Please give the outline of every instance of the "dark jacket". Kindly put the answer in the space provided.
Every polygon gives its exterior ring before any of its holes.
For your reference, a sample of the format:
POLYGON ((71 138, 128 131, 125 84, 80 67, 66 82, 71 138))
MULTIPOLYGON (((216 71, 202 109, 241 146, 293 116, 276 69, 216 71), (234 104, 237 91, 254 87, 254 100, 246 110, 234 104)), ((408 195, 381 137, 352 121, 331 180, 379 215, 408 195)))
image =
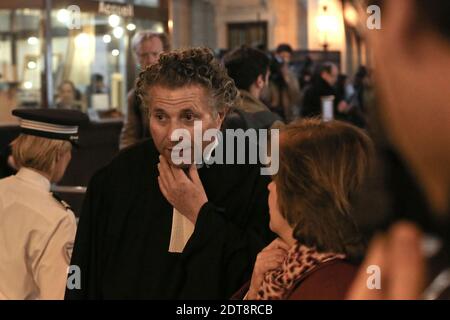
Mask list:
MULTIPOLYGON (((313 117, 321 115, 321 97, 326 96, 337 96, 334 88, 324 80, 322 78, 318 78, 310 85, 305 89, 303 101, 302 105, 301 110, 302 117, 313 117)), ((337 101, 335 99, 335 106, 337 101)))
POLYGON ((267 111, 248 112, 244 111, 239 108, 233 108, 228 113, 224 120, 223 129, 241 129, 245 130, 252 129, 278 129, 283 128, 284 124, 281 119, 278 115, 270 111, 266 110, 267 111))
POLYGON ((333 261, 326 262, 312 270, 299 280, 296 287, 289 297, 289 300, 342 300, 346 298, 346 294, 358 271, 358 266, 349 263, 341 260, 331 260, 333 261))
POLYGON ((0 179, 7 177, 16 173, 16 170, 15 170, 9 166, 8 162, 8 158, 11 154, 12 152, 11 147, 9 144, 6 148, 2 149, 0 149, 0 179))

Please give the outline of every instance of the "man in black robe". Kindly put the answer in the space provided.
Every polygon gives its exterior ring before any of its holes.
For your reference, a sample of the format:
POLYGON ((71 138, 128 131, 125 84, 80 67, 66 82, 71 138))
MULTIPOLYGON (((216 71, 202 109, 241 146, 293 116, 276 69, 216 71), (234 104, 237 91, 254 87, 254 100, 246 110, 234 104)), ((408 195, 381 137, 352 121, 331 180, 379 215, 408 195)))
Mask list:
POLYGON ((149 109, 149 124, 152 138, 123 151, 108 165, 95 174, 89 185, 78 228, 71 264, 77 266, 81 272, 81 288, 66 289, 66 299, 228 299, 250 276, 257 253, 274 238, 269 228, 267 200, 268 177, 261 174, 261 166, 254 164, 218 164, 204 165, 198 169, 196 165, 174 164, 173 152, 178 142, 171 139, 174 130, 183 129, 192 132, 195 121, 202 121, 203 131, 220 128, 227 110, 235 104, 238 91, 224 69, 215 60, 209 49, 191 49, 163 54, 158 63, 148 68, 140 74, 137 87, 149 109), (189 235, 189 225, 193 228, 189 235))

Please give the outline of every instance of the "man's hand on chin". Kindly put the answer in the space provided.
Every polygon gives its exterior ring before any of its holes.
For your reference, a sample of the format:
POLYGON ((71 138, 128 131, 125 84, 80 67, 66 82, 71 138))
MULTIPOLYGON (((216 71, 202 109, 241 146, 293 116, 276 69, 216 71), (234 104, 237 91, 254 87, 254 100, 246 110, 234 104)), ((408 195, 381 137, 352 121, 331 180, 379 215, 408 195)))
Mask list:
POLYGON ((170 164, 165 157, 161 156, 159 158, 158 170, 159 172, 158 180, 159 186, 162 193, 169 203, 177 210, 195 224, 200 210, 201 208, 208 200, 201 181, 199 177, 197 169, 193 163, 188 169, 188 174, 182 169, 174 166, 170 164))

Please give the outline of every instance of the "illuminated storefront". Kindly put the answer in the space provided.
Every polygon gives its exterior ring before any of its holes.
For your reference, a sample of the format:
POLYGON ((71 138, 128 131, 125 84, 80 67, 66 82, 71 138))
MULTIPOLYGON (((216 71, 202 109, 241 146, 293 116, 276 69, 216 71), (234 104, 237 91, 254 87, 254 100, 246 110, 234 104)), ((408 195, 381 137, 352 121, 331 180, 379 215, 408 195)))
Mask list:
POLYGON ((75 85, 77 94, 82 110, 86 110, 90 104, 86 95, 93 75, 100 75, 104 82, 107 99, 99 100, 98 108, 114 108, 123 111, 126 100, 126 92, 133 85, 136 73, 130 45, 130 41, 135 32, 144 29, 151 29, 158 32, 167 31, 168 11, 167 0, 118 0, 106 2, 90 0, 19 0, 0 3, 0 77, 1 104, 0 121, 8 121, 8 109, 15 106, 38 107, 53 107, 57 101, 58 86, 65 80, 71 80, 75 85))

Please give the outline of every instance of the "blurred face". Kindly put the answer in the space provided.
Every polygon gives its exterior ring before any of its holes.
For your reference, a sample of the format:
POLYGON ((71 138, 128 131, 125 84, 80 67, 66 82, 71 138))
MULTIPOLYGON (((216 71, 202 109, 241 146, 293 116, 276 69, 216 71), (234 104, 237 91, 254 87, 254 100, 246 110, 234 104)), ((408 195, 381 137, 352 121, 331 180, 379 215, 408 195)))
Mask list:
POLYGON ((70 148, 70 150, 63 153, 58 156, 55 166, 55 169, 51 178, 51 182, 56 183, 58 183, 62 179, 67 168, 70 162, 72 157, 72 153, 70 148))
POLYGON ((140 68, 143 69, 151 65, 155 64, 158 60, 160 55, 163 51, 163 44, 159 37, 153 37, 140 43, 137 47, 135 54, 140 68))
POLYGON ((330 73, 326 72, 324 72, 322 73, 322 77, 330 86, 334 86, 336 83, 338 79, 339 71, 337 67, 333 65, 330 73))
POLYGON ((104 88, 104 84, 102 80, 98 81, 96 81, 94 85, 96 90, 102 90, 104 88))
POLYGON ((72 103, 75 99, 75 93, 71 85, 66 83, 62 85, 59 92, 59 97, 62 102, 68 104, 72 103))
POLYGON ((374 78, 380 99, 380 116, 392 142, 401 153, 424 186, 430 199, 438 211, 444 210, 444 202, 448 195, 448 183, 450 176, 448 147, 450 143, 450 104, 449 75, 441 70, 450 70, 450 46, 442 39, 432 32, 420 30, 420 26, 415 25, 417 19, 413 1, 386 1, 383 10, 383 29, 368 32, 370 44, 374 59, 374 78), (447 180, 447 186, 443 185, 442 180, 447 180))
POLYGON ((279 58, 280 58, 285 62, 283 63, 289 64, 291 60, 291 55, 292 57, 291 53, 287 52, 288 51, 285 51, 281 52, 277 54, 279 58))
MULTIPOLYGON (((151 88, 149 94, 151 98, 149 102, 149 125, 151 135, 158 151, 162 155, 172 164, 171 156, 172 150, 180 141, 171 141, 172 132, 177 129, 185 129, 190 132, 191 142, 191 154, 194 155, 194 121, 201 121, 202 125, 202 133, 208 129, 220 129, 224 116, 214 112, 208 103, 209 97, 206 93, 205 89, 198 85, 193 85, 174 89, 170 89, 159 86, 151 88)), ((205 142, 200 146, 202 150, 212 142, 205 142)))

